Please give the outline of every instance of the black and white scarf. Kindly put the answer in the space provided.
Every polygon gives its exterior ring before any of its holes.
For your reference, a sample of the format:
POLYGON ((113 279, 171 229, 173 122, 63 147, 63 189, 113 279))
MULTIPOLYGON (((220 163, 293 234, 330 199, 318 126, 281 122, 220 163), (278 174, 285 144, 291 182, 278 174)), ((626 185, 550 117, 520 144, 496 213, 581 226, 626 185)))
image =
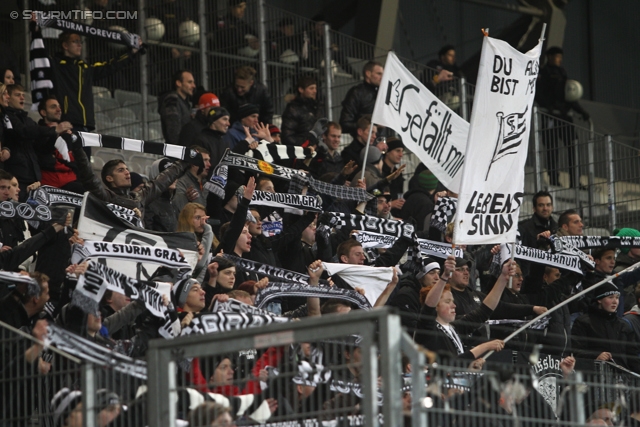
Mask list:
POLYGON ((252 306, 232 298, 225 302, 215 301, 213 306, 210 312, 223 312, 244 313, 264 315, 272 315, 274 314, 257 306, 252 306))
MULTIPOLYGON (((440 258, 446 258, 452 254, 459 258, 463 258, 463 250, 458 247, 454 249, 451 244, 442 242, 433 241, 425 239, 417 239, 421 254, 427 256, 432 256, 440 258)), ((378 248, 391 248, 397 239, 396 237, 383 234, 365 231, 358 231, 354 233, 355 239, 362 244, 363 249, 378 248)))
MULTIPOLYGON (((501 319, 497 320, 488 320, 484 323, 491 326, 496 325, 506 325, 510 326, 519 327, 524 324, 530 322, 528 320, 512 319, 501 319)), ((548 325, 550 320, 550 316, 546 316, 533 323, 529 325, 528 329, 541 330, 546 329, 548 325)))
POLYGON ((322 212, 322 199, 318 196, 302 195, 298 194, 274 193, 255 190, 250 203, 254 205, 269 206, 280 208, 289 208, 307 211, 322 212))
POLYGON ((51 206, 64 205, 69 206, 82 207, 83 195, 58 188, 45 185, 33 190, 29 194, 29 198, 42 205, 51 206))
POLYGON ((224 199, 227 176, 227 172, 226 167, 233 167, 258 173, 275 178, 283 179, 289 181, 296 175, 303 175, 304 172, 264 161, 251 157, 231 152, 228 148, 215 168, 210 179, 204 186, 208 191, 212 192, 218 196, 224 199))
POLYGON ((328 195, 341 200, 350 200, 358 202, 367 202, 375 198, 372 194, 368 193, 365 189, 336 185, 317 180, 310 176, 304 175, 293 175, 291 181, 289 188, 289 192, 295 194, 301 194, 305 186, 306 187, 320 194, 328 195))
POLYGON ((167 308, 163 304, 162 294, 156 290, 156 285, 152 282, 135 280, 100 263, 92 262, 88 264, 86 272, 79 276, 75 290, 72 296, 72 303, 88 313, 96 314, 99 310, 99 304, 105 292, 109 290, 128 296, 133 300, 140 300, 144 302, 146 308, 156 317, 166 317, 167 308))
POLYGON ((271 163, 278 164, 282 161, 296 159, 303 160, 307 158, 315 156, 315 152, 312 152, 309 148, 297 146, 286 145, 273 143, 269 143, 263 140, 259 142, 258 146, 255 150, 250 150, 244 155, 249 156, 271 163))
MULTIPOLYGON (((44 42, 41 31, 39 30, 32 30, 32 36, 30 48, 30 75, 31 83, 32 105, 31 109, 36 112, 39 102, 47 96, 53 89, 53 72, 46 48, 44 42)), ((5 124, 8 119, 5 115, 5 124)), ((34 26, 32 22, 30 25, 34 26)))
POLYGON ((47 327, 47 335, 45 341, 46 347, 53 346, 81 359, 139 379, 147 380, 147 365, 145 361, 134 359, 114 351, 106 347, 85 339, 50 322, 47 327))
POLYGON ((127 138, 84 132, 77 132, 83 147, 100 147, 144 153, 153 154, 185 160, 195 157, 195 151, 189 148, 182 146, 127 138))
POLYGON ((457 207, 457 198, 449 197, 440 197, 436 203, 431 219, 431 226, 439 230, 444 233, 446 230, 447 226, 453 219, 455 215, 457 207))
POLYGON ((350 214, 331 212, 327 212, 320 217, 318 226, 323 225, 339 229, 343 227, 351 227, 356 230, 370 232, 398 238, 403 237, 411 239, 414 243, 407 249, 407 257, 411 264, 410 269, 416 271, 421 269, 423 265, 422 257, 420 255, 420 249, 413 225, 402 221, 380 218, 375 216, 350 214))
POLYGON ((85 240, 84 245, 74 244, 72 248, 71 263, 78 264, 88 259, 95 258, 100 258, 121 259, 126 261, 152 263, 183 271, 192 269, 189 264, 182 255, 179 250, 175 249, 157 247, 99 241, 91 241, 85 240))
POLYGON ((600 248, 606 247, 609 248, 635 248, 640 247, 640 237, 620 236, 551 236, 550 238, 552 250, 556 252, 562 252, 569 248, 579 249, 600 248))
POLYGON ((0 218, 20 218, 27 221, 50 222, 53 218, 53 214, 49 207, 45 206, 46 205, 23 203, 17 202, 13 200, 9 200, 0 202, 0 218))
POLYGON ((82 36, 100 39, 106 42, 124 45, 132 49, 140 47, 140 38, 137 34, 107 29, 98 28, 78 22, 65 20, 50 16, 45 12, 36 12, 36 18, 38 26, 42 28, 52 28, 68 32, 73 32, 82 36))
POLYGON ((367 299, 362 295, 354 290, 344 289, 328 286, 312 286, 305 284, 294 283, 270 282, 268 286, 257 293, 255 301, 256 307, 262 307, 268 304, 271 300, 286 297, 301 297, 306 298, 310 297, 321 298, 341 299, 364 310, 371 310, 371 305, 367 299))
MULTIPOLYGON (((565 247, 565 252, 559 253, 555 253, 520 245, 515 245, 515 258, 530 261, 571 271, 581 274, 584 274, 582 266, 584 265, 591 269, 595 268, 595 264, 587 255, 580 251, 570 247, 565 247)), ((500 252, 494 256, 492 263, 491 270, 494 275, 499 274, 502 264, 511 258, 511 244, 502 244, 500 252)))
MULTIPOLYGON (((356 396, 361 399, 364 399, 366 396, 362 389, 362 385, 360 383, 343 381, 334 379, 330 384, 330 390, 337 393, 346 394, 351 394, 356 396)), ((381 391, 378 387, 376 395, 378 405, 383 405, 383 396, 381 391)))
POLYGON ((31 296, 38 296, 41 294, 41 290, 40 286, 37 281, 29 276, 18 273, 6 271, 0 271, 0 283, 8 285, 9 288, 15 287, 15 283, 20 283, 27 284, 27 294, 31 296))
POLYGON ((458 355, 464 353, 464 348, 460 339, 457 333, 453 327, 449 325, 448 327, 443 325, 436 321, 436 325, 437 329, 441 330, 452 342, 455 345, 458 355))
MULTIPOLYGON (((224 254, 223 256, 234 263, 237 270, 251 272, 263 277, 268 277, 270 281, 278 282, 283 281, 298 283, 303 284, 308 284, 310 278, 308 275, 261 263, 228 254, 224 254)), ((330 285, 326 280, 320 279, 321 284, 330 285)))
POLYGON ((203 334, 223 332, 227 331, 265 326, 272 323, 281 323, 288 322, 290 319, 273 315, 229 312, 218 312, 212 313, 196 314, 191 322, 182 329, 181 336, 196 334, 203 334))

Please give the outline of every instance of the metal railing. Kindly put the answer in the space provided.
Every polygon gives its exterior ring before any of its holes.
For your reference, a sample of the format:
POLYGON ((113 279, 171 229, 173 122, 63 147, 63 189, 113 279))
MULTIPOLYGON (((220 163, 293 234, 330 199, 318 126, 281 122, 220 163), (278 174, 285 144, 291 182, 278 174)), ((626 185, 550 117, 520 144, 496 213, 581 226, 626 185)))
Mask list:
POLYGON ((150 408, 162 408, 149 413, 149 425, 173 426, 176 418, 185 417, 186 406, 180 400, 187 390, 197 389, 201 392, 246 397, 251 393, 251 410, 238 415, 243 419, 250 417, 256 421, 276 424, 306 420, 317 426, 323 421, 339 420, 338 424, 377 426, 380 416, 386 425, 401 425, 400 342, 401 331, 399 316, 390 314, 385 309, 364 312, 352 312, 346 315, 332 315, 251 329, 165 340, 152 340, 147 356, 149 370, 148 391, 150 408), (260 406, 269 404, 265 420, 258 415, 260 406), (224 377, 224 369, 229 369, 229 364, 234 366, 235 376, 224 377), (202 371, 205 382, 197 381, 197 369, 202 371), (190 375, 184 375, 185 364, 190 370, 190 375), (256 374, 256 365, 265 372, 256 374))

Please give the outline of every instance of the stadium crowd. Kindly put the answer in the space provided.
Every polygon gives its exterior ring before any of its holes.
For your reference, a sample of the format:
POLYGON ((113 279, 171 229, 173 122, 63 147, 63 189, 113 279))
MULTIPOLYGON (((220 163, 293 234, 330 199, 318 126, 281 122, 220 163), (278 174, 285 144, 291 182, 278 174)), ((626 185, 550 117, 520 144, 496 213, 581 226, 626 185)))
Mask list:
MULTIPOLYGON (((463 256, 443 258, 421 257, 417 263, 408 252, 416 238, 446 243, 452 241, 452 226, 440 229, 432 222, 439 200, 456 197, 421 163, 405 186, 402 140, 371 122, 371 115, 384 66, 372 60, 363 66, 362 81, 346 94, 339 122, 326 121, 317 100, 317 82, 313 76, 299 76, 295 96, 282 112, 275 112, 268 88, 255 81, 256 70, 246 65, 236 69, 233 80, 219 96, 208 92, 194 98, 196 82, 190 70, 175 70, 172 89, 158 103, 165 143, 187 147, 197 154, 188 160, 161 158, 154 162, 148 177, 117 158, 106 163, 97 176, 76 132, 93 130, 91 83, 103 73, 118 73, 117 61, 105 69, 81 61, 82 44, 78 34, 63 33, 53 69, 54 90, 38 104, 39 123, 32 120, 24 109, 24 87, 14 82, 15 70, 0 70, 1 151, 0 192, 0 207, 39 203, 31 196, 43 185, 81 194, 88 192, 99 200, 134 211, 146 231, 190 233, 197 243, 197 261, 188 280, 181 279, 173 268, 159 267, 148 280, 175 284, 164 304, 176 313, 181 331, 193 326, 193 320, 234 299, 252 307, 258 294, 270 286, 268 277, 233 261, 229 256, 307 275, 309 287, 332 286, 368 295, 367 282, 375 280, 376 269, 394 268, 391 278, 370 306, 393 306, 401 313, 403 325, 419 344, 445 362, 464 361, 471 369, 482 370, 486 353, 505 350, 528 353, 541 344, 544 352, 561 359, 562 371, 568 376, 579 361, 610 361, 640 375, 639 269, 622 274, 551 314, 542 329, 529 329, 507 342, 503 340, 516 328, 509 322, 487 325, 488 320, 529 320, 640 260, 640 248, 595 248, 587 255, 596 267, 579 273, 531 261, 511 261, 492 267, 499 246, 461 247, 463 256), (256 191, 279 194, 288 192, 289 181, 269 173, 229 167, 222 195, 206 186, 227 152, 251 156, 264 143, 300 148, 304 158, 281 159, 281 166, 302 171, 314 180, 334 186, 366 190, 376 201, 369 215, 383 221, 399 220, 413 231, 398 237, 388 249, 368 249, 356 239, 357 228, 348 224, 339 227, 331 213, 365 215, 363 203, 322 194, 322 212, 283 208, 251 203, 256 191), (353 265, 362 275, 355 280, 326 272, 325 263, 353 265), (341 133, 350 133, 352 142, 340 150, 341 133), (274 113, 283 113, 280 128, 272 123, 274 113)), ((19 272, 31 281, 2 277, 0 320, 44 342, 48 324, 55 324, 88 340, 131 357, 144 359, 149 340, 162 338, 158 330, 164 323, 141 302, 114 291, 104 292, 98 313, 88 312, 73 297, 78 278, 87 272, 89 263, 71 264, 72 246, 85 244, 76 228, 80 209, 73 214, 56 215, 53 222, 40 224, 15 216, 0 219, 0 268, 7 272, 19 272)), ((260 395, 272 417, 299 417, 312 411, 357 405, 359 401, 295 375, 303 362, 321 366, 323 347, 312 343, 290 348, 271 348, 254 356, 242 371, 239 354, 196 359, 180 369, 181 383, 196 390, 239 399, 248 395, 260 395), (273 385, 278 371, 291 374, 293 385, 273 385)), ((2 426, 20 426, 34 411, 49 412, 53 426, 82 426, 79 377, 70 379, 65 388, 47 391, 31 385, 26 393, 12 393, 14 384, 26 375, 54 375, 59 366, 44 356, 41 344, 15 338, 13 332, 1 327, 2 333, 2 426), (49 408, 36 408, 39 401, 51 402, 49 408)), ((542 190, 532 197, 534 213, 518 225, 522 245, 547 250, 555 237, 583 235, 580 213, 571 209, 554 218, 552 195, 542 190)), ((275 317, 300 318, 362 309, 344 299, 280 296, 265 306, 275 317)), ((179 414, 193 426, 247 425, 260 422, 213 401, 179 414)), ((99 426, 115 425, 126 398, 105 389, 96 397, 99 426)), ((360 353, 357 343, 350 343, 333 363, 347 365, 343 380, 358 384, 360 353)), ((590 423, 612 422, 608 402, 592 400, 586 414, 590 423)), ((451 406, 478 410, 479 402, 451 397, 451 406)), ((547 406, 535 414, 550 425, 559 421, 547 406)), ((543 406, 536 391, 514 404, 543 406)), ((452 78, 444 69, 428 77, 434 86, 452 78)), ((614 232, 620 236, 640 237, 638 230, 626 228, 614 232)), ((484 412, 511 413, 497 402, 484 412)), ((142 52, 133 50, 118 61, 129 61, 142 52)), ((311 185, 305 194, 315 194, 311 185)))

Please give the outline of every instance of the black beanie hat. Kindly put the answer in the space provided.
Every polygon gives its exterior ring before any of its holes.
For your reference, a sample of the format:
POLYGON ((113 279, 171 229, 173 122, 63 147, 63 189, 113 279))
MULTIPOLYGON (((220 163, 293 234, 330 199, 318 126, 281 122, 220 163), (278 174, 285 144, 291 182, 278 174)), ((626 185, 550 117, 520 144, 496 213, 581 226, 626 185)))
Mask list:
POLYGON ((240 106, 238 110, 238 119, 242 119, 253 114, 259 114, 259 108, 257 105, 253 104, 245 104, 241 106, 240 106))
POLYGON ((619 295, 620 293, 618 287, 611 282, 607 282, 600 286, 593 291, 594 296, 592 301, 597 301, 608 296, 615 295, 619 295))
POLYGON ((211 109, 207 115, 207 125, 209 126, 219 119, 225 116, 230 116, 230 115, 227 109, 223 107, 213 107, 215 108, 211 108, 211 109))
POLYGON ((391 137, 386 140, 387 148, 387 152, 389 152, 395 149, 400 148, 405 148, 403 143, 401 139, 397 137, 391 137))

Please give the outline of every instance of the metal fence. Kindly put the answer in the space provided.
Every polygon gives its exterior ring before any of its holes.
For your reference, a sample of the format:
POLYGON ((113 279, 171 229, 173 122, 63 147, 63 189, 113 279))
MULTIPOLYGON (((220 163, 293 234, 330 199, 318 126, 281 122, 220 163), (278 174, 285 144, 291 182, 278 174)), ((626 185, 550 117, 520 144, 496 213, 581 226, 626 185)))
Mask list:
POLYGON ((382 418, 386 425, 401 425, 400 342, 401 331, 399 317, 384 310, 338 314, 251 329, 177 339, 170 341, 152 341, 147 356, 149 367, 149 406, 160 410, 150 413, 149 425, 173 426, 176 418, 183 418, 206 398, 220 401, 221 393, 229 399, 239 423, 252 421, 269 425, 358 425, 377 426, 382 418))
POLYGON ((95 354, 88 358, 71 354, 54 346, 43 348, 42 343, 34 338, 25 324, 19 331, 2 322, 0 326, 0 426, 85 426, 89 427, 110 425, 129 426, 146 425, 146 401, 137 397, 138 388, 145 383, 143 375, 133 376, 116 369, 115 363, 95 364, 95 354))
MULTIPOLYGON (((640 224, 638 213, 640 191, 638 166, 640 166, 639 150, 632 146, 616 141, 610 135, 603 135, 560 119, 556 117, 535 109, 527 167, 527 177, 525 181, 525 193, 532 194, 541 190, 547 190, 552 194, 554 201, 554 211, 560 212, 570 208, 577 209, 580 213, 586 226, 591 229, 590 233, 607 235, 617 227, 629 227, 638 228, 640 224)), ((530 201, 520 213, 528 217, 533 208, 530 201)))

